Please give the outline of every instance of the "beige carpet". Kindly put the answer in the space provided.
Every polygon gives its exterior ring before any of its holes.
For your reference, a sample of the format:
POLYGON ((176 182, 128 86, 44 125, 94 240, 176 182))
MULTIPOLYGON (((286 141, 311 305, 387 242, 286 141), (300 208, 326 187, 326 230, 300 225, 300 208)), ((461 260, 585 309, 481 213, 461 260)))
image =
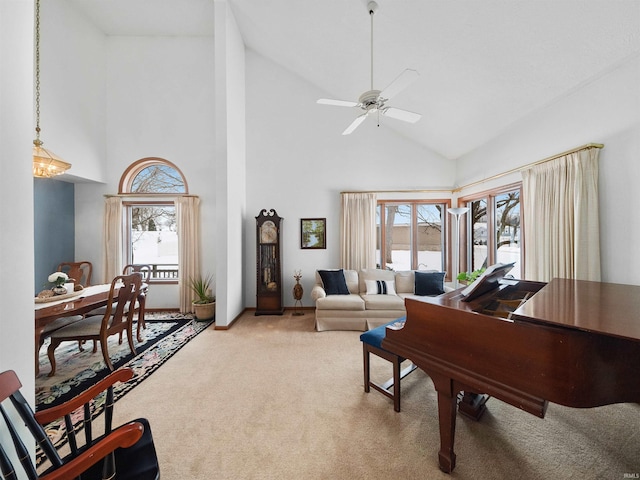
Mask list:
MULTIPOLYGON (((540 419, 492 398, 488 403, 488 411, 479 423, 458 416, 456 438, 457 467, 450 476, 439 471, 437 464, 439 441, 435 392, 429 378, 418 370, 403 381, 402 412, 395 413, 391 401, 377 392, 363 393, 362 354, 359 332, 314 332, 312 312, 301 317, 244 315, 228 331, 207 329, 140 385, 117 402, 115 410, 118 423, 143 415, 151 421, 164 480, 207 479, 432 479, 445 478, 474 479, 613 479, 636 478, 640 475, 640 404, 623 404, 583 410, 550 405, 545 419, 540 419)), ((374 357, 372 369, 377 380, 384 381, 391 375, 389 364, 374 357)))

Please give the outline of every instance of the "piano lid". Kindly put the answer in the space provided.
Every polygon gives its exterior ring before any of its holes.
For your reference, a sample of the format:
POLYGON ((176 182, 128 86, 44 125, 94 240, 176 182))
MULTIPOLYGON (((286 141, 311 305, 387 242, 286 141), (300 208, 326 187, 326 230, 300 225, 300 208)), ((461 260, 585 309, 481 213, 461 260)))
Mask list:
POLYGON ((517 309, 512 315, 511 319, 543 322, 587 331, 636 340, 640 340, 640 286, 555 278, 517 309))

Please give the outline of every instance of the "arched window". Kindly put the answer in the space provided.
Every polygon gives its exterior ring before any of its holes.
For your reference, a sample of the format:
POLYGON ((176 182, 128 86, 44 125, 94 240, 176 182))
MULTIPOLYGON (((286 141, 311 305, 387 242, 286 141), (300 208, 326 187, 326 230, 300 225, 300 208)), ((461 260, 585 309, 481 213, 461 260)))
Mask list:
POLYGON ((152 157, 142 159, 135 162, 125 171, 120 181, 119 190, 119 194, 169 194, 173 193, 188 194, 187 182, 180 171, 173 163, 161 158, 152 157))
POLYGON ((187 182, 178 168, 167 160, 153 157, 135 161, 124 173, 119 184, 119 193, 126 196, 123 202, 123 209, 125 241, 124 259, 126 264, 149 264, 152 270, 151 281, 156 282, 176 283, 179 275, 178 248, 178 234, 176 226, 176 211, 174 201, 175 195, 188 194, 187 182))

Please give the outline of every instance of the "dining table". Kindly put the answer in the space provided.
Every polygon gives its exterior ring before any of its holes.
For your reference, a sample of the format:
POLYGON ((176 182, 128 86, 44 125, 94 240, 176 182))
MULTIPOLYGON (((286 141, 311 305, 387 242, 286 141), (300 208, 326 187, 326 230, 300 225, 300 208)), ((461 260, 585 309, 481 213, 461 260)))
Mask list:
MULTIPOLYGON (((54 297, 44 300, 35 300, 35 331, 34 335, 35 353, 35 369, 36 377, 39 373, 39 353, 42 335, 46 327, 58 318, 79 315, 84 315, 108 304, 111 283, 85 287, 81 290, 63 295, 58 300, 54 297)), ((139 308, 139 318, 137 324, 137 340, 142 342, 140 330, 144 324, 145 302, 148 285, 142 284, 138 298, 139 308)))

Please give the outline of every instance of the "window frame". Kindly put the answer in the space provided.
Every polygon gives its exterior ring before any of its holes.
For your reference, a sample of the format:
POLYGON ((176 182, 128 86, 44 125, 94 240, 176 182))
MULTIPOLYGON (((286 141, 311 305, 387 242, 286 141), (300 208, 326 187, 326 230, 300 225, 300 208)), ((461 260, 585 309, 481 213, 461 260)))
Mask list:
MULTIPOLYGON (((125 171, 121 177, 118 190, 120 195, 124 197, 122 204, 123 210, 122 226, 123 230, 123 258, 125 265, 133 262, 131 219, 132 209, 136 207, 151 206, 165 206, 175 208, 174 198, 190 194, 188 184, 182 171, 173 163, 160 157, 146 157, 133 162, 125 171), (131 192, 132 185, 137 176, 145 169, 154 165, 159 165, 169 167, 179 174, 184 186, 184 192, 167 193, 141 192, 131 192)), ((167 285, 179 283, 181 269, 178 261, 178 278, 164 279, 151 277, 149 283, 167 285)))
POLYGON ((411 255, 411 270, 419 270, 418 255, 418 225, 417 210, 416 206, 421 205, 439 205, 443 207, 441 214, 442 242, 442 271, 448 272, 445 280, 449 281, 451 274, 448 267, 451 263, 451 258, 449 245, 450 241, 450 235, 449 220, 446 213, 451 206, 451 199, 442 198, 434 199, 378 199, 376 205, 376 212, 380 211, 380 224, 376 223, 376 229, 380 226, 380 236, 375 240, 380 242, 379 246, 380 253, 379 262, 379 268, 386 269, 385 255, 386 253, 386 230, 384 227, 386 219, 386 207, 389 205, 411 205, 411 232, 410 239, 411 243, 410 247, 411 255))
MULTIPOLYGON (((487 199, 487 266, 495 264, 497 260, 496 219, 496 197, 517 190, 519 191, 520 217, 520 267, 521 277, 525 277, 525 244, 524 240, 525 224, 523 216, 522 182, 516 182, 472 194, 463 196, 458 198, 458 205, 470 208, 470 212, 472 211, 471 202, 487 199)), ((472 257, 471 250, 473 247, 473 240, 471 236, 473 226, 472 224, 473 220, 472 215, 468 214, 466 220, 461 222, 460 243, 461 247, 459 267, 460 272, 469 271, 470 268, 469 263, 472 257)))

